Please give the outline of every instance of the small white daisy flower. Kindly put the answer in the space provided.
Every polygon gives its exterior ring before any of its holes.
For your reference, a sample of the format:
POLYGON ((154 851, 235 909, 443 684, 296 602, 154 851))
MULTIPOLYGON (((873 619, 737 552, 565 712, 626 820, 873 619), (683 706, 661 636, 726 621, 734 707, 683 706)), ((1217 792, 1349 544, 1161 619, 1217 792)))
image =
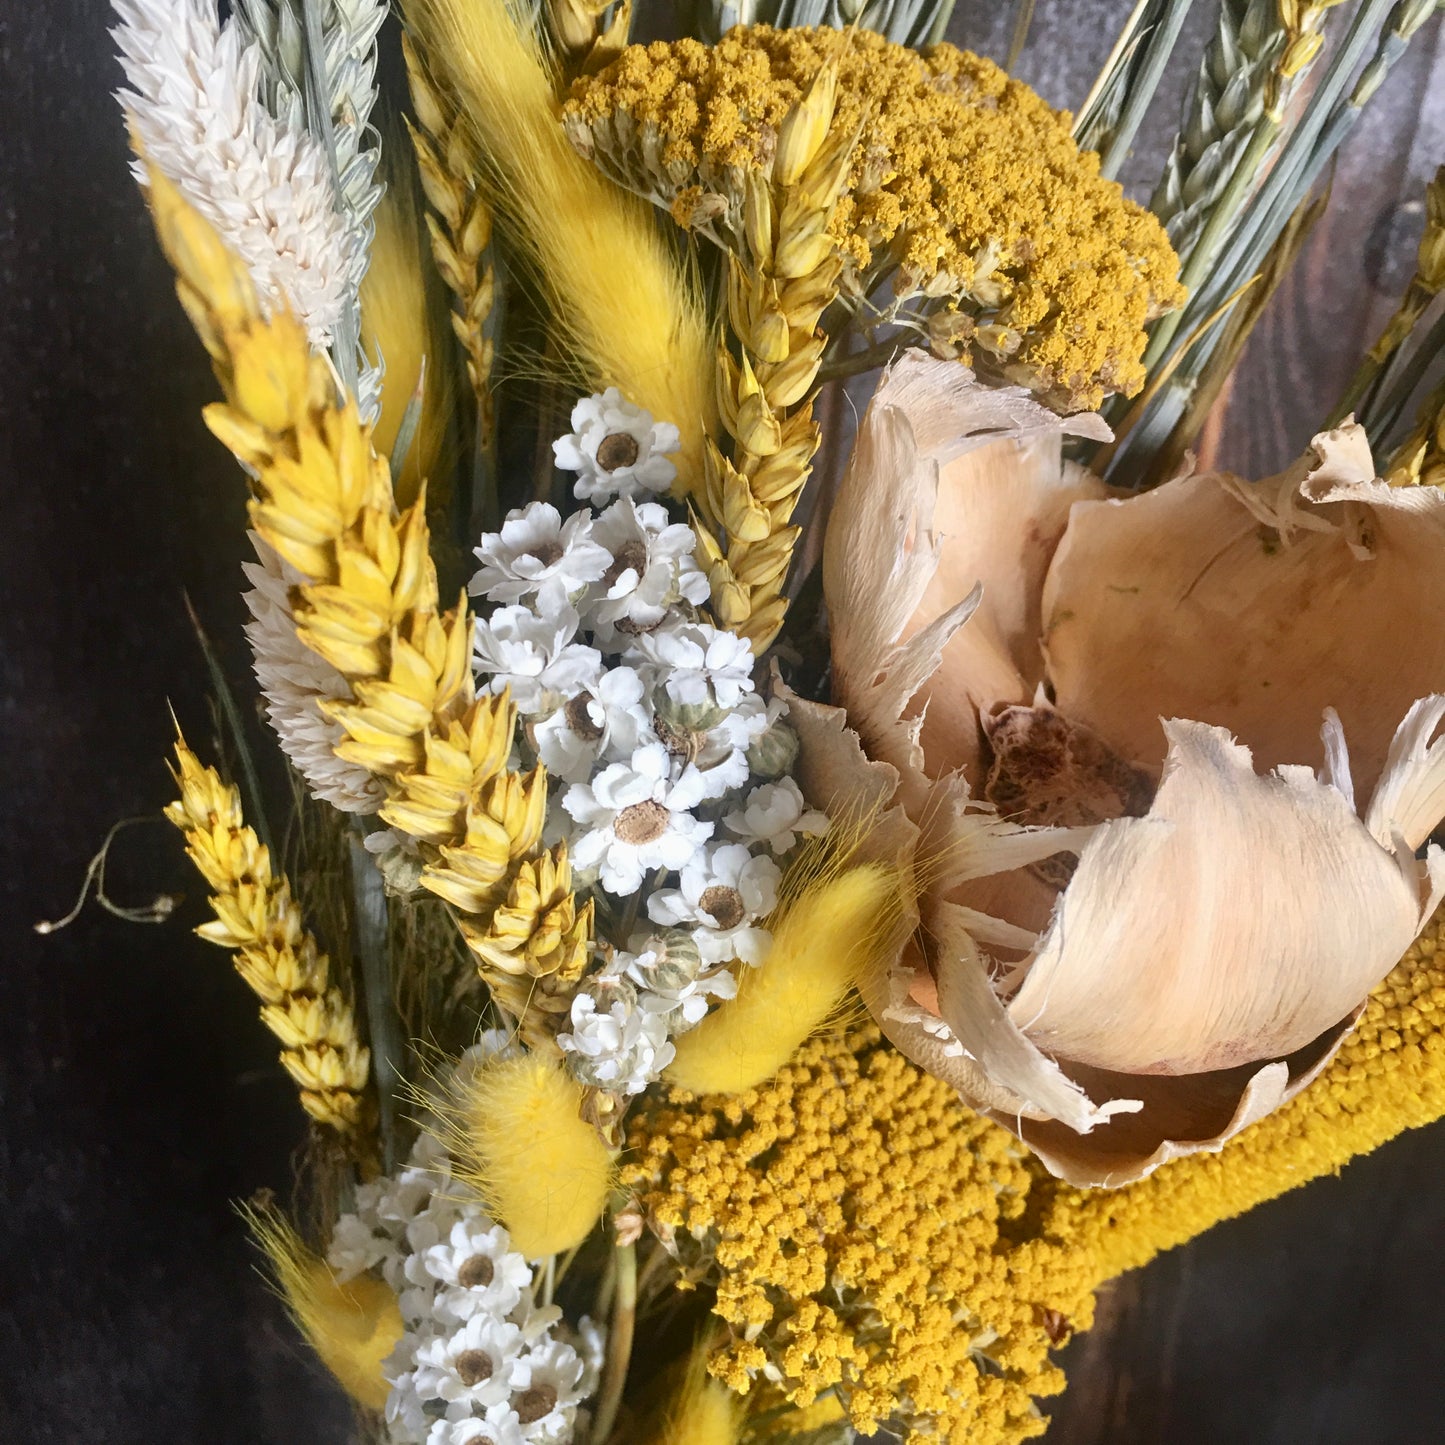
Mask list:
POLYGON ((598 581, 613 563, 611 550, 593 538, 591 513, 581 509, 563 519, 554 506, 536 501, 522 510, 512 512, 497 533, 485 533, 474 553, 482 564, 470 583, 470 592, 498 603, 512 603, 535 596, 537 610, 547 612, 566 605, 590 584, 598 581))
POLYGON ((408 1260, 406 1275, 419 1285, 429 1283, 445 1287, 447 1311, 464 1319, 483 1312, 501 1317, 512 1313, 532 1283, 532 1272, 524 1257, 511 1249, 508 1232, 476 1206, 466 1206, 445 1240, 408 1260))
POLYGON ((584 1314, 569 1332, 573 1346, 582 1362, 582 1373, 577 1389, 582 1399, 589 1399, 599 1388, 606 1347, 606 1328, 584 1314))
POLYGON ((639 1006, 648 1012, 664 1016, 672 1034, 685 1032, 696 1025, 706 1015, 712 999, 729 999, 736 995, 736 979, 726 968, 705 966, 694 943, 690 952, 659 945, 635 953, 618 953, 614 964, 637 989, 639 1006))
POLYGON ((751 790, 740 809, 725 815, 723 823, 728 832, 745 842, 763 844, 780 856, 792 849, 800 836, 819 836, 827 831, 829 820, 826 814, 809 808, 796 782, 790 777, 777 782, 763 784, 751 790))
POLYGON ((692 765, 701 774, 705 799, 716 800, 745 786, 749 776, 748 750, 767 723, 766 706, 757 693, 745 693, 732 710, 718 717, 716 709, 703 710, 699 720, 708 726, 690 727, 687 720, 698 716, 693 710, 679 707, 653 693, 652 734, 666 746, 677 767, 692 765))
POLYGON ((508 686, 519 709, 525 716, 550 712, 560 698, 575 694, 600 667, 600 656, 594 649, 573 641, 580 621, 575 610, 563 606, 542 617, 522 605, 498 608, 488 619, 476 621, 473 666, 483 684, 496 694, 508 686))
POLYGON ((661 625, 671 611, 684 601, 699 606, 707 601, 710 589, 707 578, 694 559, 695 537, 690 525, 673 522, 665 508, 657 503, 635 503, 625 496, 601 514, 593 526, 593 539, 606 548, 610 558, 586 605, 588 620, 598 634, 599 645, 606 648, 661 625))
POLYGON ((563 797, 563 807, 578 826, 572 842, 572 860, 579 873, 599 875, 603 888, 617 896, 627 896, 639 890, 646 874, 653 869, 680 869, 693 859, 699 847, 711 836, 714 827, 689 813, 705 796, 701 776, 695 768, 687 768, 675 779, 667 749, 659 742, 638 747, 627 762, 612 763, 587 783, 572 784, 563 797))
POLYGON ((643 1010, 629 989, 624 995, 615 988, 607 988, 600 1010, 598 999, 585 990, 574 996, 570 1012, 571 1032, 559 1034, 556 1041, 567 1057, 572 1072, 581 1083, 627 1095, 639 1094, 658 1078, 675 1056, 665 1017, 643 1010))
POLYGON ((781 871, 770 857, 752 854, 743 844, 721 844, 707 848, 682 868, 678 888, 658 890, 648 898, 648 915, 655 922, 668 926, 689 928, 704 962, 721 963, 737 958, 755 966, 763 961, 771 937, 767 930, 755 926, 755 921, 775 908, 781 871))
POLYGON ((424 1445, 525 1445, 525 1438, 513 1412, 507 1406, 486 1412, 485 1416, 455 1420, 440 1420, 434 1423, 424 1445))
POLYGON ((676 468, 667 454, 677 452, 681 441, 677 425, 655 422, 648 412, 624 400, 617 388, 608 388, 605 392, 578 400, 571 414, 572 433, 553 442, 556 466, 579 474, 573 492, 579 500, 598 504, 617 496, 642 497, 667 491, 676 477, 676 468))
POLYGON ((516 1323, 483 1314, 469 1320, 451 1334, 437 1336, 417 1346, 415 1376, 417 1392, 423 1400, 438 1399, 450 1404, 466 1403, 475 1409, 506 1402, 515 1387, 525 1388, 531 1377, 520 1369, 522 1333, 516 1323))
POLYGON ((600 758, 617 759, 628 757, 643 742, 650 726, 641 678, 631 668, 617 667, 599 672, 551 715, 535 724, 532 730, 538 755, 551 777, 566 782, 586 782, 600 758))
POLYGON ((726 710, 735 707, 743 696, 754 692, 752 673, 755 660, 750 644, 742 637, 704 623, 672 619, 654 631, 639 635, 631 647, 638 660, 634 662, 646 681, 659 686, 676 706, 696 709, 719 708, 726 710))
POLYGON ((420 1445, 426 1439, 432 1420, 426 1409, 424 1398, 418 1389, 416 1372, 413 1366, 416 1351, 424 1341, 416 1333, 405 1333, 381 1368, 390 1388, 385 1408, 388 1445, 420 1445))
POLYGON ((376 1232, 356 1214, 345 1214, 337 1219, 327 1250, 327 1261, 339 1280, 344 1282, 354 1278, 397 1254, 396 1242, 387 1235, 376 1232))
POLYGON ((569 1437, 581 1395, 580 1388, 584 1366, 576 1351, 560 1341, 549 1339, 536 1345, 518 1361, 514 1389, 509 1403, 528 1442, 561 1441, 569 1437))

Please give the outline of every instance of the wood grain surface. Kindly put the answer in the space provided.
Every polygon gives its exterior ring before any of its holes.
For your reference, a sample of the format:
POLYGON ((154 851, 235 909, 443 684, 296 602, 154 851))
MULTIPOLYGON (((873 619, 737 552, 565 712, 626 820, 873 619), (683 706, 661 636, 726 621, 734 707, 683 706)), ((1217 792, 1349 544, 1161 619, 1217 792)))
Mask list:
MULTIPOLYGON (((298 1343, 259 1275, 230 1202, 261 1186, 287 1187, 302 1134, 292 1090, 223 955, 189 935, 203 900, 166 825, 146 821, 120 835, 111 891, 128 903, 168 890, 192 895, 164 928, 125 924, 92 907, 68 930, 40 938, 31 926, 68 908, 89 858, 115 819, 154 815, 167 797, 168 702, 198 741, 208 728, 202 665, 182 607, 188 592, 238 683, 245 679, 239 593, 244 517, 238 477, 197 416, 215 388, 176 302, 127 167, 103 0, 2 1, 0 23, 0 661, 3 938, 0 966, 0 1442, 28 1445, 325 1445, 350 1439, 349 1413, 298 1343)), ((1445 1128, 1436 1126, 1210 1234, 1104 1291, 1096 1329, 1067 1348, 1070 1391, 1054 1406, 1053 1445, 1412 1445, 1445 1438, 1445 1350, 1434 1311, 1445 1293, 1445 1128)), ((1437 20, 1419 38, 1337 166, 1332 207, 1249 350, 1224 426, 1222 459, 1249 474, 1279 467, 1306 441, 1390 308, 1413 259, 1424 179, 1445 156, 1445 48, 1437 20)), ((1020 71, 1057 105, 1078 104, 1129 5, 1123 0, 1042 0, 1020 71)), ((1009 5, 961 0, 951 36, 997 57, 1007 48, 1009 5)), ((1177 110, 1180 70, 1128 172, 1146 191, 1177 110)), ((1200 0, 1189 22, 1196 45, 1209 32, 1214 6, 1200 0)))

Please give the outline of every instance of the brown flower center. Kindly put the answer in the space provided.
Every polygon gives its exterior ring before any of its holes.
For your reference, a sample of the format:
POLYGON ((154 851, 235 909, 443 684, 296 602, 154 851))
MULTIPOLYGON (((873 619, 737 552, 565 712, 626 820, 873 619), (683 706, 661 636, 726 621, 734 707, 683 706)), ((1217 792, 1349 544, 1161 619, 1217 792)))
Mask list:
POLYGON ((703 892, 699 900, 699 907, 712 917, 718 927, 725 930, 736 927, 742 923, 747 914, 741 894, 737 889, 724 885, 712 885, 703 892))
MULTIPOLYGON (((982 722, 993 757, 983 794, 1011 821, 1038 826, 1082 826, 1125 816, 1140 817, 1148 811, 1155 787, 1151 778, 1111 750, 1094 731, 1049 709, 1010 705, 982 722)), ((1044 882, 1059 888, 1067 887, 1076 865, 1076 856, 1061 852, 1031 866, 1044 882)))
POLYGON ((493 1261, 485 1255, 477 1254, 464 1261, 458 1272, 458 1283, 465 1288, 482 1288, 491 1284, 494 1277, 494 1268, 493 1261))
POLYGON ((606 435, 598 447, 596 458, 599 466, 610 472, 622 467, 632 466, 637 462, 640 452, 638 440, 629 433, 617 432, 606 435))
POLYGON ((564 556, 564 548, 554 540, 549 540, 541 543, 530 551, 530 555, 544 566, 551 566, 558 562, 564 556))
POLYGON ((541 1383, 533 1385, 512 1399, 512 1404, 520 1423, 524 1425, 532 1423, 545 1417, 555 1406, 557 1399, 557 1390, 551 1384, 541 1383))
POLYGON ((603 728, 594 721, 587 706, 595 700, 588 691, 583 691, 568 701, 564 708, 564 716, 571 731, 582 740, 590 742, 599 740, 603 735, 603 728))
POLYGON ((492 1359, 486 1352, 479 1349, 468 1349, 457 1355, 454 1362, 456 1374, 467 1387, 473 1387, 490 1379, 494 1368, 492 1359))
POLYGON ((696 759, 700 751, 704 738, 703 734, 669 721, 659 714, 653 719, 653 731, 672 756, 690 763, 696 759))
POLYGON ((652 800, 647 800, 627 807, 620 811, 614 821, 614 833, 619 840, 630 845, 640 845, 657 839, 665 833, 670 817, 669 809, 652 800))
POLYGON ((627 570, 635 571, 640 578, 646 569, 648 558, 646 544, 633 538, 625 543, 614 553, 614 559, 605 572, 601 580, 605 586, 610 588, 627 570))

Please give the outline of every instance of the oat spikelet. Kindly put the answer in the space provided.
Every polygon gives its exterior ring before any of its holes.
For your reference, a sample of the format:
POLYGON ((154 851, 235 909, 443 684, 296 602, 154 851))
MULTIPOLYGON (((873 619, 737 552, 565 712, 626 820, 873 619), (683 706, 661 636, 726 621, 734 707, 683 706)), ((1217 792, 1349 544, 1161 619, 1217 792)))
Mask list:
POLYGON ((507 696, 475 698, 469 663, 472 619, 465 600, 442 614, 428 544, 424 488, 412 508, 396 513, 386 461, 377 457, 352 401, 339 399, 324 359, 310 353, 301 325, 286 311, 265 318, 243 266, 163 176, 155 174, 151 188, 158 234, 177 272, 180 298, 212 357, 228 401, 206 409, 207 423, 256 478, 250 510, 253 528, 304 580, 290 596, 298 637, 341 675, 346 692, 317 704, 345 732, 336 754, 379 778, 388 796, 379 817, 420 844, 423 884, 455 906, 466 939, 499 1003, 523 1018, 523 1034, 534 1040, 550 1039, 549 1021, 565 1014, 587 958, 592 904, 576 907, 566 848, 541 849, 547 778, 540 768, 522 777, 506 770, 517 715, 507 696))
POLYGON ((214 769, 203 766, 178 735, 174 776, 182 796, 165 810, 167 818, 185 834, 188 855, 214 892, 210 902, 216 918, 196 930, 206 940, 236 951, 235 967, 262 1002, 261 1019, 282 1043, 281 1061, 299 1088, 302 1106, 312 1118, 349 1136, 362 1135, 372 1127, 371 1105, 366 1093, 370 1052, 360 1043, 352 1007, 330 980, 329 961, 305 926, 286 877, 273 871, 269 852, 243 818, 239 790, 224 783, 214 769))
POLYGON ((409 36, 402 41, 416 124, 408 123, 422 185, 432 209, 426 220, 436 267, 457 301, 451 320, 466 357, 467 372, 476 398, 479 447, 490 448, 495 426, 495 409, 490 387, 495 345, 485 332, 495 298, 495 272, 490 260, 493 211, 478 185, 479 164, 475 146, 450 97, 441 90, 422 63, 409 36))
POLYGON ((717 351, 718 401, 723 427, 733 440, 730 459, 708 438, 705 442, 704 488, 694 499, 700 550, 711 583, 713 608, 721 624, 749 638, 759 656, 777 634, 787 607, 783 592, 799 528, 790 524, 821 436, 813 415, 813 391, 826 340, 817 323, 838 291, 843 262, 829 225, 845 182, 857 135, 835 124, 836 66, 830 62, 820 68, 811 86, 782 122, 770 175, 756 169, 744 173, 745 250, 729 255, 728 320, 740 354, 735 359, 725 346, 717 351))

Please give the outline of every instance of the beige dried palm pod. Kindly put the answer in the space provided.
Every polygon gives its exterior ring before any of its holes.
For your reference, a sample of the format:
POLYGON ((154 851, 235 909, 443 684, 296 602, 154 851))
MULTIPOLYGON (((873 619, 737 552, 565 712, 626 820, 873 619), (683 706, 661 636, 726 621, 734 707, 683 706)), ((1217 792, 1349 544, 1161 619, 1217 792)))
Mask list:
POLYGON ((244 821, 239 792, 201 763, 178 734, 174 776, 181 797, 165 809, 166 816, 185 836, 188 855, 214 892, 209 902, 216 917, 196 930, 203 939, 235 951, 235 968, 262 1002, 261 1020, 282 1043, 281 1062, 300 1090, 300 1103, 311 1118, 338 1131, 365 1150, 375 1122, 373 1103, 367 1093, 370 1055, 360 1041, 351 1004, 331 980, 329 960, 306 927, 286 876, 274 872, 268 850, 244 821))
POLYGON ((587 963, 592 904, 576 907, 565 849, 537 852, 547 782, 541 770, 520 779, 506 770, 516 714, 507 696, 475 698, 469 664, 472 619, 464 597, 452 611, 442 614, 428 544, 424 491, 409 510, 396 512, 386 462, 377 456, 352 402, 340 398, 325 360, 310 352, 302 326, 286 311, 265 318, 249 277, 212 230, 161 176, 153 176, 153 204, 160 241, 178 274, 181 300, 211 355, 228 400, 207 409, 206 421, 256 478, 250 518, 260 536, 306 580, 292 591, 298 637, 339 671, 349 692, 319 705, 346 733, 336 752, 379 777, 388 796, 380 818, 416 842, 422 861, 420 882, 456 907, 464 936, 503 1005, 532 1002, 523 1032, 539 1040, 549 1037, 548 1019, 569 1008, 569 989, 587 963), (539 876, 550 885, 534 901, 539 876), (508 982, 525 974, 525 991, 508 982))
POLYGON ((434 82, 408 36, 402 42, 416 123, 406 122, 417 157, 419 175, 432 211, 426 218, 433 256, 440 274, 457 301, 451 322, 466 357, 467 372, 477 403, 477 446, 484 451, 491 447, 495 426, 495 410, 491 392, 494 342, 485 332, 495 299, 495 271, 490 259, 493 213, 478 184, 479 158, 454 103, 434 82))
POLYGON ((744 246, 728 258, 728 321, 739 354, 718 347, 718 412, 732 443, 730 458, 709 438, 706 443, 703 490, 694 496, 695 522, 718 622, 748 638, 760 655, 779 631, 787 606, 783 591, 799 529, 790 522, 821 436, 813 414, 813 391, 826 343, 818 321, 838 292, 843 263, 829 225, 845 182, 857 135, 835 124, 836 67, 828 63, 781 124, 771 170, 744 172, 744 246))

